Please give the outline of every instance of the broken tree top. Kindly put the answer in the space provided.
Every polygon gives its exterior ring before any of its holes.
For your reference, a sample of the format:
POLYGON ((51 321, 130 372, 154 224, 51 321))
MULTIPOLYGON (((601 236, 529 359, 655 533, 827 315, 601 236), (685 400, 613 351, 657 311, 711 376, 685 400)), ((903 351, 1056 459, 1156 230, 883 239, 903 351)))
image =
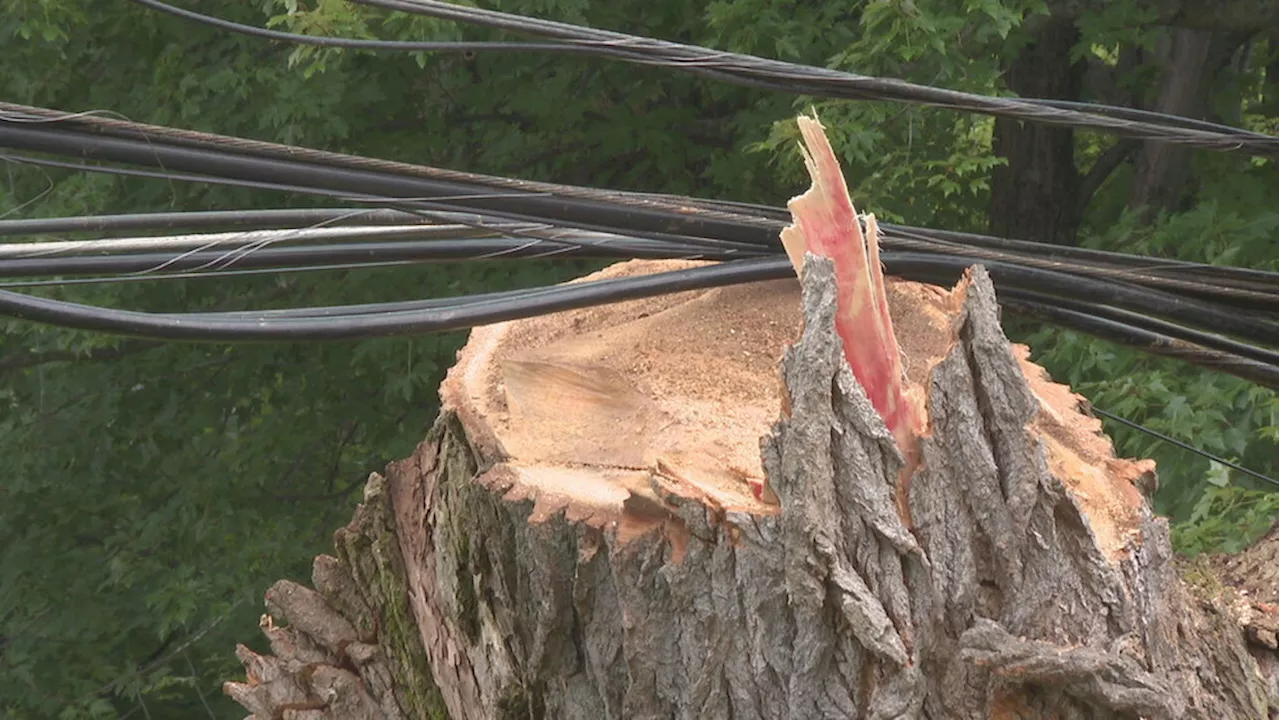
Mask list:
MULTIPOLYGON (((662 528, 678 561, 689 538, 671 510, 693 500, 721 518, 777 514, 781 509, 761 464, 760 440, 791 406, 779 373, 779 359, 802 330, 800 287, 794 282, 780 281, 644 299, 476 328, 441 390, 444 406, 458 414, 481 459, 481 482, 511 499, 533 500, 533 523, 557 516, 614 531, 625 542, 662 528)), ((875 217, 857 215, 832 150, 817 119, 800 117, 805 158, 814 186, 789 204, 794 221, 781 238, 799 272, 806 254, 831 259, 836 287, 835 327, 851 370, 895 441, 902 464, 896 491, 899 514, 910 527, 905 493, 920 462, 918 440, 931 432, 926 396, 933 368, 955 349, 972 278, 968 275, 953 289, 883 278, 875 217)), ((1049 380, 1042 369, 1028 361, 1026 348, 1013 346, 1017 364, 1039 405, 1028 429, 1043 447, 1051 472, 1073 491, 1104 551, 1111 556, 1125 546, 1140 524, 1142 501, 1133 481, 1154 471, 1153 462, 1117 460, 1098 420, 1081 413, 1079 396, 1049 380)), ((680 261, 629 261, 584 279, 630 276, 692 266, 680 261)))

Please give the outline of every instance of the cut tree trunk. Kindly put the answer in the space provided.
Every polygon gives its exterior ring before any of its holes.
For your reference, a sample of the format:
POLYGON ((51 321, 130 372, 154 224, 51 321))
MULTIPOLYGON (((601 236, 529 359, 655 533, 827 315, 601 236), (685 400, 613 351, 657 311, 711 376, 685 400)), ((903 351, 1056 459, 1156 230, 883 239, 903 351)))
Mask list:
MULTIPOLYGON (((803 280, 691 292, 477 328, 442 388, 442 416, 411 457, 372 477, 353 522, 336 534, 337 558, 317 558, 312 589, 284 580, 269 591, 262 626, 273 646, 269 656, 238 648, 249 678, 225 689, 257 718, 951 718, 1274 718, 1276 669, 1255 646, 1275 641, 1274 605, 1210 583, 1186 584, 1176 569, 1166 527, 1138 488, 1152 486, 1153 463, 1116 459, 1096 420, 1004 337, 990 279, 976 267, 953 290, 879 278, 874 219, 854 223, 866 253, 827 253, 800 215, 803 280), (874 290, 867 299, 837 281, 854 261, 874 290), (895 328, 900 355, 856 348, 895 328), (868 391, 859 381, 887 367, 900 373, 868 391)), ((835 165, 811 143, 815 191, 830 198, 845 190, 822 173, 835 165)), ((599 274, 614 278, 692 264, 632 261, 599 274)))
MULTIPOLYGON (((989 212, 989 231, 994 235, 1064 245, 1074 245, 1081 218, 1081 177, 1076 167, 1074 134, 1072 129, 997 117, 994 124, 992 152, 1007 161, 992 170, 989 212)), ((1022 97, 1079 101, 1087 65, 1072 55, 1081 35, 1073 18, 1055 15, 1036 18, 1028 26, 1030 37, 1026 45, 1011 61, 1005 71, 1006 87, 1022 97)))

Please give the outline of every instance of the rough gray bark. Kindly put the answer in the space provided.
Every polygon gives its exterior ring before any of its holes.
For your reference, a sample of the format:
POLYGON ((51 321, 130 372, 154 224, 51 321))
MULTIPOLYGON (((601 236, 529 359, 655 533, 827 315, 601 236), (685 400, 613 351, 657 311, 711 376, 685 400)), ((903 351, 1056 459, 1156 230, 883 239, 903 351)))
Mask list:
POLYGON ((834 294, 830 263, 810 257, 805 265, 803 334, 782 363, 791 411, 761 443, 767 476, 783 507, 777 516, 718 515, 702 503, 668 496, 639 508, 692 538, 678 558, 661 530, 623 543, 609 530, 557 516, 530 523, 533 502, 507 498, 510 482, 452 414, 443 416, 413 456, 373 478, 356 520, 338 535, 340 558, 317 561, 317 595, 291 583, 272 589, 268 608, 291 623, 284 631, 264 622, 276 657, 260 658, 242 651, 256 686, 229 684, 229 692, 260 718, 847 718, 851 717, 1256 718, 1276 713, 1258 664, 1248 653, 1240 623, 1218 603, 1192 595, 1174 573, 1166 525, 1142 501, 1136 527, 1107 527, 1050 467, 1044 437, 1031 427, 1040 405, 1000 328, 993 290, 984 271, 976 268, 956 321, 957 344, 933 371, 928 392, 932 434, 923 439, 923 468, 906 488, 898 488, 899 453, 893 439, 850 372, 833 328, 834 294), (905 494, 910 518, 900 515, 898 493, 905 494))
MULTIPOLYGON (((992 170, 989 210, 989 230, 993 235, 1074 246, 1081 216, 1080 210, 1087 198, 1080 198, 1081 179, 1076 167, 1073 130, 997 117, 994 127, 992 152, 1007 161, 992 170)), ((1071 55, 1081 36, 1073 18, 1056 17, 1037 17, 1028 23, 1030 39, 1005 68, 1006 87, 1022 97, 1079 100, 1087 65, 1071 55)))
MULTIPOLYGON (((1274 30, 1277 20, 1277 3, 1252 0, 1207 3, 1182 0, 1146 0, 1139 4, 1154 14, 1154 24, 1167 26, 1167 46, 1154 54, 1135 46, 1122 46, 1118 67, 1075 58, 1081 19, 1103 11, 1102 4, 1089 0, 1051 0, 1047 16, 1028 16, 1024 29, 1030 34, 1027 44, 1005 67, 1006 87, 1021 97, 1095 101, 1129 107, 1140 107, 1201 120, 1208 117, 1212 83, 1237 49, 1263 30, 1274 30), (1165 68, 1156 98, 1135 98, 1116 81, 1129 75, 1140 63, 1160 62, 1165 68)), ((1119 140, 1083 174, 1076 167, 1074 131, 997 118, 994 128, 993 153, 1007 162, 992 170, 988 223, 991 234, 1059 244, 1073 244, 1087 205, 1108 177, 1140 148, 1128 201, 1130 208, 1148 208, 1149 212, 1178 209, 1188 190, 1192 150, 1168 143, 1119 140)))
MULTIPOLYGON (((1218 76, 1232 54, 1248 39, 1247 35, 1196 29, 1174 28, 1170 32, 1165 53, 1165 68, 1153 110, 1179 116, 1200 119, 1208 118, 1213 79, 1218 76)), ((1142 145, 1128 199, 1128 207, 1151 213, 1179 210, 1188 194, 1192 153, 1189 148, 1148 141, 1142 145)))
POLYGON ((366 485, 364 499, 350 524, 335 533, 336 557, 324 555, 315 558, 312 577, 313 590, 288 580, 279 581, 266 592, 266 614, 259 626, 270 642, 271 655, 261 656, 241 644, 236 651, 247 672, 246 682, 227 682, 223 690, 260 720, 305 720, 327 718, 350 720, 392 720, 447 717, 424 654, 408 604, 406 576, 385 479, 375 474, 366 485))

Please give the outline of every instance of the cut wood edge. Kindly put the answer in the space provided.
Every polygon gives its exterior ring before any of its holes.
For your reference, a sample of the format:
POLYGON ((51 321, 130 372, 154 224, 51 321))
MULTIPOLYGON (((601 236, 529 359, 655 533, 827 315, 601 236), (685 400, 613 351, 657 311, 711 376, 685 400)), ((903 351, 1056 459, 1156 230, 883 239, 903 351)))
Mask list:
MULTIPOLYGON (((720 526, 709 526, 702 501, 641 491, 648 504, 634 509, 649 522, 631 537, 593 515, 575 516, 549 494, 542 499, 505 475, 528 470, 483 456, 460 418, 447 409, 415 455, 372 479, 357 521, 339 536, 338 560, 317 567, 315 583, 355 589, 320 594, 341 619, 319 627, 299 613, 306 593, 274 591, 270 613, 288 623, 263 622, 269 637, 286 629, 300 640, 274 643, 271 660, 243 656, 250 676, 262 685, 262 663, 276 663, 276 682, 303 688, 299 697, 258 701, 265 720, 288 702, 313 702, 300 718, 386 717, 401 682, 439 704, 429 717, 480 718, 532 715, 586 717, 684 711, 722 718, 730 697, 776 719, 848 689, 861 707, 923 709, 955 674, 949 700, 970 702, 977 691, 989 710, 1039 712, 1021 689, 1085 708, 1108 708, 1115 715, 1223 717, 1198 710, 1194 669, 1223 637, 1243 648, 1242 627, 1213 601, 1202 607, 1185 597, 1170 572, 1166 529, 1148 513, 1117 559, 1108 560, 1085 505, 1050 467, 1048 445, 1032 443, 1019 451, 1016 437, 1044 438, 1037 422, 1061 422, 1093 433, 1091 423, 1074 425, 1080 399, 1028 368, 1026 353, 998 343, 994 296, 980 271, 959 294, 890 282, 889 293, 932 308, 961 307, 939 331, 949 341, 930 374, 940 424, 922 438, 926 460, 952 451, 958 435, 986 425, 1014 436, 986 439, 998 459, 1003 448, 1046 458, 1043 474, 1017 479, 1009 496, 982 494, 971 462, 956 476, 938 467, 917 478, 911 494, 924 527, 902 526, 888 494, 895 471, 886 431, 848 373, 831 354, 833 333, 818 356, 787 351, 794 410, 767 435, 765 460, 784 512, 760 515, 727 513, 720 526), (945 584, 963 566, 948 560, 947 547, 995 548, 995 557, 1021 557, 1026 573, 1037 567, 1037 536, 1078 554, 1048 565, 1057 576, 1086 572, 1090 606, 1036 612, 1012 572, 959 588, 945 584), (1022 490, 1033 488, 1040 518, 1003 545, 996 525, 973 525, 991 509, 1018 507, 1022 490), (859 691, 832 668, 803 670, 800 657, 827 657, 826 652, 858 662, 871 685, 859 691), (976 386, 992 400, 959 426, 958 406, 937 393, 976 386), (996 589, 1008 594, 1011 614, 997 622, 963 609, 996 589), (399 663, 415 644, 426 658, 407 662, 429 676, 391 682, 399 663), (946 539, 927 504, 941 492, 952 499, 946 539), (366 695, 336 696, 340 669, 359 679, 366 695), (796 476, 806 463, 825 458, 844 470, 796 476), (677 521, 690 535, 678 554, 663 530, 677 521), (1117 622, 1130 624, 1128 640, 1090 634, 1117 622), (342 569, 403 566, 403 576, 342 569), (400 605, 375 598, 400 582, 400 605), (1002 407, 1020 407, 1018 422, 1001 421, 1002 407), (971 618, 950 631, 949 617, 971 618), (354 665, 351 656, 385 660, 354 665), (949 379, 969 372, 969 385, 949 379), (1007 401, 991 393, 1010 387, 1007 401), (1184 648, 1177 637, 1200 638, 1184 648)), ((1266 706, 1255 660, 1224 654, 1213 708, 1266 706)), ((618 488, 647 480, 615 469, 618 488)), ((227 691, 244 702, 253 683, 232 684, 227 691)), ((896 323, 902 328, 933 316, 919 312, 896 323)))
MULTIPOLYGON (((789 400, 768 363, 728 369, 735 353, 753 353, 772 362, 800 329, 795 285, 781 282, 759 287, 718 289, 476 328, 441 388, 442 406, 459 417, 482 465, 484 482, 513 498, 533 500, 535 522, 559 515, 603 529, 616 527, 624 538, 636 538, 662 527, 670 540, 683 546, 688 533, 668 516, 682 500, 702 503, 714 514, 770 515, 780 510, 759 461, 759 442, 789 400), (732 372, 738 385, 760 388, 753 398, 739 391, 731 404, 714 396, 732 372), (694 317, 718 319, 719 328, 675 336, 670 329, 694 317), (707 351, 689 343, 690 339, 706 340, 707 351), (686 361, 695 369, 682 374, 678 363, 686 361), (718 414, 718 429, 705 421, 718 414)), ((1138 486, 1153 482, 1154 462, 1117 459, 1099 421, 1082 411, 1083 398, 1049 379, 1044 370, 1030 361, 1028 348, 1014 345, 1021 375, 1039 407, 1031 420, 1054 469, 1083 503, 1109 559, 1117 558, 1139 525, 1143 498, 1138 486)), ((886 307, 902 334, 905 382, 916 388, 928 387, 932 370, 959 342, 956 333, 970 282, 967 276, 952 290, 898 280, 886 281, 886 307)), ((690 263, 629 261, 588 277, 599 279, 689 267, 690 263)), ((922 437, 930 433, 928 421, 919 430, 922 437)), ((908 491, 900 487, 900 506, 908 491)))
MULTIPOLYGON (((582 717, 752 714, 769 719, 811 714, 1166 717, 1250 717, 1275 711, 1274 672, 1245 650, 1244 631, 1259 625, 1219 599, 1198 599, 1175 576, 1167 529, 1140 489, 1154 486, 1154 462, 1120 459, 1076 394, 1056 383, 1003 335, 993 286, 983 268, 973 267, 952 290, 879 278, 874 217, 863 236, 829 146, 808 161, 826 213, 847 217, 831 242, 854 240, 858 283, 839 282, 850 262, 801 253, 802 297, 787 283, 691 292, 477 328, 442 387, 442 417, 415 455, 372 480, 357 528, 338 533, 340 570, 314 579, 341 588, 317 595, 287 583, 269 592, 269 609, 290 622, 284 629, 263 617, 275 658, 242 654, 250 679, 226 690, 257 714, 291 709, 317 718, 378 716, 414 705, 461 719, 514 715, 582 717), (888 386, 857 378, 848 332, 869 317, 891 336, 888 386), (912 428, 921 462, 902 451, 901 427, 874 399, 894 391, 924 403, 912 428)), ((688 263, 635 261, 612 266, 592 279, 690 267, 688 263)), ((810 142, 822 134, 816 120, 801 124, 810 142)), ((798 246, 792 233, 786 248, 794 263, 798 246)))
MULTIPOLYGON (((764 481, 758 443, 776 417, 780 403, 776 360, 799 324, 797 285, 784 281, 678 294, 476 328, 441 387, 442 407, 457 414, 481 459, 483 481, 509 497, 533 501, 535 522, 562 516, 635 539, 662 528, 673 547, 682 548, 689 537, 676 512, 682 503, 694 502, 720 518, 732 513, 762 516, 778 513, 777 499, 764 481)), ((703 263, 675 261, 619 263, 582 280, 604 279, 695 267, 703 263)))
POLYGON ((285 579, 274 584, 265 595, 266 611, 258 626, 269 642, 270 654, 258 654, 241 643, 235 652, 247 672, 244 681, 225 681, 222 691, 252 714, 247 720, 307 719, 312 720, 377 720, 444 719, 449 716, 441 689, 436 685, 414 619, 408 578, 399 545, 397 524, 385 477, 375 472, 366 483, 363 499, 349 524, 334 534, 336 556, 320 555, 314 559, 311 581, 313 589, 285 579))

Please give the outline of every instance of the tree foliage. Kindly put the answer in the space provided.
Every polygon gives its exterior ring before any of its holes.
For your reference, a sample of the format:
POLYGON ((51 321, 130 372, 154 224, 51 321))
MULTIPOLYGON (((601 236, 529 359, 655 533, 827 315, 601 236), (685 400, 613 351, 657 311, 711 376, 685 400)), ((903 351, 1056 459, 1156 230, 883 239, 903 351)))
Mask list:
MULTIPOLYGON (((235 675, 233 644, 250 638, 264 587, 279 576, 300 577, 350 511, 366 473, 410 452, 436 411, 435 389, 462 335, 319 345, 158 345, 5 321, 0 327, 0 670, 0 714, 13 718, 224 717, 234 712, 218 693, 219 680, 235 675)), ((781 204, 804 185, 790 118, 816 104, 843 159, 859 205, 889 220, 980 232, 991 224, 994 172, 1011 161, 992 152, 995 123, 987 118, 880 102, 816 102, 603 61, 564 56, 387 54, 295 48, 219 32, 125 3, 10 0, 0 26, 0 98, 74 111, 111 111, 136 120, 533 179, 781 204)), ((1052 7, 1038 0, 797 2, 793 0, 720 0, 710 3, 561 0, 499 0, 499 9, 976 92, 1008 95, 1007 74, 1052 7)), ((1188 181, 1159 209, 1131 207, 1141 153, 1098 135, 1075 133, 1071 141, 1084 192, 1077 242, 1094 247, 1275 270, 1277 163, 1204 153, 1188 155, 1188 181)), ((1225 376, 1148 358, 1102 341, 1014 320, 1009 328, 1053 374, 1105 408, 1272 475, 1276 472, 1277 395, 1225 376)), ((489 263, 252 277, 39 288, 42 294, 145 309, 258 307, 390 300, 546 284, 584 272, 580 263, 489 263)), ((1177 520, 1181 548, 1190 552, 1237 547, 1275 513, 1275 498, 1244 477, 1121 426, 1109 427, 1122 453, 1158 459, 1162 485, 1157 505, 1177 520)), ((0 182, 0 214, 43 216, 148 210, 306 206, 316 201, 276 194, 45 170, 9 163, 0 182)), ((1085 76, 1078 99, 1156 106, 1165 68, 1174 62, 1164 4, 1127 0, 1070 19, 1079 35, 1069 58, 1085 76)), ((325 0, 217 4, 223 18, 300 32, 395 39, 492 39, 493 33, 325 0)), ((1206 117, 1276 133, 1275 29, 1255 31, 1233 28, 1203 93, 1206 117)))

